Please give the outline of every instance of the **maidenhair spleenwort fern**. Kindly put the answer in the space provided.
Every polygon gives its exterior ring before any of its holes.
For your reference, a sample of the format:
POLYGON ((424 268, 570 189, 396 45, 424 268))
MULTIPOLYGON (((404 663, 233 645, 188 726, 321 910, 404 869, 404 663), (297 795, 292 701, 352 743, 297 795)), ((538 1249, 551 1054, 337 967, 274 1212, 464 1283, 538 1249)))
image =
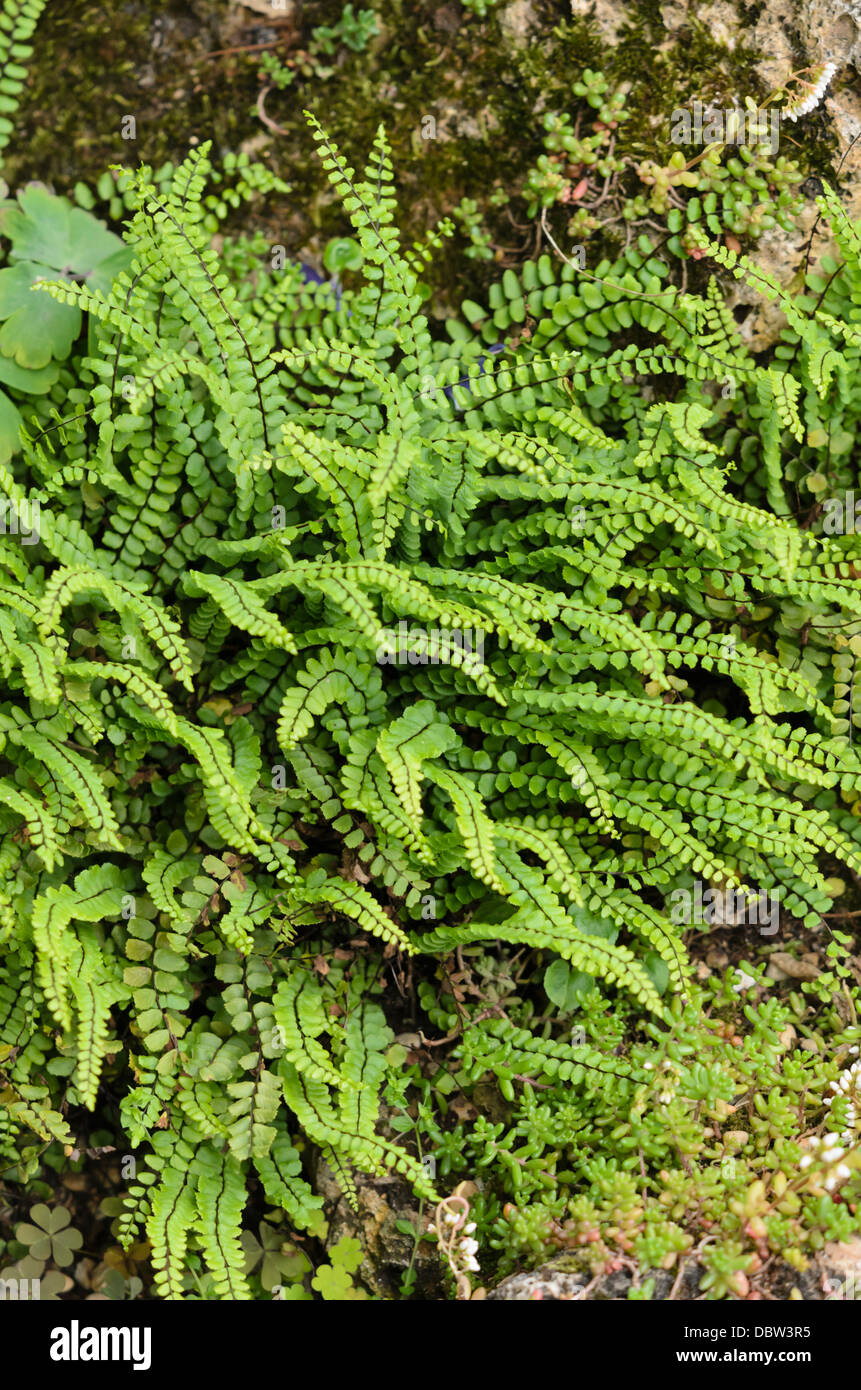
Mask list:
POLYGON ((0 153, 8 146, 15 129, 12 117, 17 110, 27 73, 26 65, 32 55, 33 47, 29 40, 33 37, 39 18, 48 0, 3 0, 0 16, 0 153))
MULTIPOLYGON (((748 892, 778 891, 784 910, 814 922, 829 903, 823 855, 861 871, 861 837, 848 807, 861 790, 861 770, 828 668, 795 669, 771 643, 763 617, 803 608, 834 629, 861 617, 855 554, 790 522, 779 470, 783 437, 796 434, 799 393, 847 387, 853 325, 793 310, 803 352, 794 371, 758 366, 743 349, 714 283, 701 298, 661 286, 661 268, 643 247, 587 276, 543 258, 435 337, 421 312, 420 272, 440 235, 405 253, 399 242, 390 153, 382 131, 361 175, 311 119, 323 166, 350 217, 364 262, 357 288, 307 285, 296 268, 234 273, 203 226, 209 147, 196 148, 166 186, 141 169, 127 238, 134 260, 106 293, 62 280, 33 290, 86 311, 89 335, 46 398, 29 403, 20 452, 0 474, 7 518, 38 518, 32 545, 10 524, 0 538, 0 661, 9 689, 0 709, 0 933, 7 965, 0 991, 0 1071, 13 1134, 69 1141, 72 1108, 94 1106, 105 1067, 122 1088, 121 1123, 139 1164, 120 1226, 127 1242, 146 1232, 164 1297, 189 1294, 191 1242, 208 1271, 210 1297, 248 1298, 239 1228, 249 1183, 305 1230, 320 1218, 299 1148, 314 1144, 350 1195, 354 1170, 402 1174, 428 1200, 439 1195, 416 1157, 379 1134, 380 1096, 392 1034, 377 1003, 356 989, 332 1005, 309 933, 322 933, 328 951, 354 938, 386 956, 444 956, 466 943, 503 940, 550 953, 663 1018, 662 989, 684 993, 688 964, 668 894, 696 877, 748 892), (768 509, 736 494, 729 398, 703 389, 730 378, 760 407, 768 509)), ((497 1019, 464 1040, 472 1066, 503 1056, 523 1073, 539 1064, 575 1084, 589 1072, 629 1072, 588 1049, 512 1032, 497 1019)))

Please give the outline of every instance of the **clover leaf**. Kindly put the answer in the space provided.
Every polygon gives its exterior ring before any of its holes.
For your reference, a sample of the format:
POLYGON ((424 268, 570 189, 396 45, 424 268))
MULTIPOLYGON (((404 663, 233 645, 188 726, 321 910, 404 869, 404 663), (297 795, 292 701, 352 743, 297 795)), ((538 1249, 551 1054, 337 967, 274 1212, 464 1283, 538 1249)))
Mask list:
POLYGON ((363 1248, 360 1241, 352 1237, 343 1237, 329 1249, 328 1254, 332 1263, 319 1266, 311 1282, 313 1288, 317 1290, 325 1301, 363 1301, 368 1299, 367 1291, 353 1285, 352 1276, 359 1268, 363 1259, 363 1248))
POLYGON ((268 1291, 275 1287, 300 1280, 312 1267, 307 1256, 286 1239, 283 1232, 262 1221, 259 1228, 259 1241, 251 1231, 242 1231, 241 1242, 246 1256, 245 1273, 251 1273, 262 1259, 260 1275, 262 1287, 268 1291))
POLYGON ((32 1223, 20 1223, 15 1230, 15 1239, 29 1247, 29 1255, 36 1260, 52 1260, 58 1265, 63 1266, 71 1264, 74 1258, 74 1252, 83 1244, 83 1237, 78 1231, 70 1227, 71 1215, 63 1206, 52 1209, 40 1202, 32 1208, 30 1214, 32 1223))
POLYGON ((367 1297, 364 1291, 356 1289, 352 1282, 351 1274, 342 1265, 321 1265, 312 1281, 312 1287, 320 1293, 325 1301, 360 1301, 367 1297))
POLYGON ((329 1249, 328 1253, 333 1265, 339 1265, 351 1274, 357 1271, 361 1265, 364 1257, 363 1247, 358 1239, 351 1237, 343 1237, 329 1249))
POLYGON ((127 1278, 117 1269, 109 1268, 104 1272, 96 1286, 97 1292, 88 1296, 91 1299, 100 1298, 112 1301, 127 1301, 136 1299, 143 1289, 143 1284, 141 1280, 134 1276, 127 1278))
POLYGON ((56 1270, 50 1270, 44 1274, 44 1262, 30 1260, 28 1256, 12 1265, 0 1270, 0 1284, 6 1285, 13 1281, 27 1281, 38 1280, 38 1301, 59 1301, 59 1294, 68 1292, 73 1285, 70 1277, 56 1270))

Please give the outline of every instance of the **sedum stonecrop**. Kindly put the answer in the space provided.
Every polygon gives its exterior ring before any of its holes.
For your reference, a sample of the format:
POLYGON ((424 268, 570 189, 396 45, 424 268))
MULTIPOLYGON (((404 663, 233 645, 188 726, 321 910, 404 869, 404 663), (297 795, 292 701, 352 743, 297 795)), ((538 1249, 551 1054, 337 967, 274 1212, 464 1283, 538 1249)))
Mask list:
MULTIPOLYGON (((9 1118, 2 1132, 3 1160, 25 1177, 39 1165, 30 1141, 72 1143, 71 1115, 96 1107, 103 1077, 120 1091, 121 1138, 139 1157, 119 1227, 126 1243, 145 1231, 163 1297, 188 1294, 190 1249, 208 1272, 210 1297, 251 1297, 239 1231, 250 1183, 299 1230, 315 1230, 322 1206, 302 1172, 301 1148, 313 1143, 351 1196, 354 1170, 401 1173, 428 1202, 441 1195, 413 1151, 378 1132, 382 1086, 392 1082, 393 1035, 373 991, 354 988, 333 1008, 315 963, 352 936, 371 956, 433 958, 486 941, 535 947, 666 1028, 669 996, 685 999, 689 972, 680 929, 666 908, 671 890, 695 878, 779 896, 784 909, 810 924, 830 905, 823 854, 861 873, 861 838, 850 809, 861 775, 829 667, 800 671, 781 659, 763 616, 806 605, 838 629, 861 605, 845 548, 789 520, 780 471, 781 441, 798 433, 797 396, 848 390, 853 327, 814 311, 791 320, 801 343, 792 367, 760 367, 743 349, 714 282, 701 297, 672 290, 646 244, 589 273, 542 260, 502 279, 488 313, 473 303, 437 337, 422 314, 421 272, 449 226, 401 248, 389 150, 382 131, 360 176, 311 118, 323 165, 350 218, 362 263, 347 284, 307 284, 298 266, 274 270, 235 246, 213 250, 207 145, 156 184, 146 167, 126 183, 130 261, 110 287, 44 279, 31 291, 86 314, 86 333, 46 394, 26 401, 20 452, 1 468, 0 655, 9 690, 0 708, 0 934, 7 965, 0 991, 0 1080, 9 1118), (766 506, 735 495, 724 381, 758 402, 766 506)), ((584 1043, 548 1043, 572 1088, 592 1075, 636 1082, 636 1067, 584 1043)), ((488 1020, 468 1037, 471 1066, 509 1046, 527 1068, 535 1045, 488 1020)))

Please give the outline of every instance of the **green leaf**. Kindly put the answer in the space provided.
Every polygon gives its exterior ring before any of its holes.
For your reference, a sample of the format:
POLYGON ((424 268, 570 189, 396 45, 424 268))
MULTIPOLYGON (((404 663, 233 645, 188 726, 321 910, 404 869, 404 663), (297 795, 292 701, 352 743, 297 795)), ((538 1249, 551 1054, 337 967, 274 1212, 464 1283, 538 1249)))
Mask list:
POLYGON ((46 265, 25 261, 0 270, 0 320, 5 320, 0 331, 0 352, 13 359, 21 367, 32 369, 44 368, 53 358, 66 359, 81 328, 82 317, 79 308, 59 303, 49 295, 33 288, 39 280, 53 278, 46 265))

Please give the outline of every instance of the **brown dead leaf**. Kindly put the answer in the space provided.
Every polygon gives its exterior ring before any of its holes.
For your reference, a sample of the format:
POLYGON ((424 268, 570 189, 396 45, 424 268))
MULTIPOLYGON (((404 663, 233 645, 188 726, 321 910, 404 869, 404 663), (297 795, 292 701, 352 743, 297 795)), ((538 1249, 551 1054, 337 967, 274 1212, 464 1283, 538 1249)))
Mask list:
POLYGON ((129 779, 129 784, 130 788, 135 789, 144 782, 150 783, 154 778, 156 769, 146 768, 140 769, 131 775, 129 779))
POLYGON ((807 961, 798 960, 787 952, 778 951, 771 954, 769 961, 791 978, 809 981, 816 979, 821 972, 819 966, 807 961))
MULTIPOLYGON (((65 1188, 71 1191, 81 1191, 85 1190, 91 1185, 85 1173, 81 1173, 70 1173, 64 1176, 63 1184, 65 1188)), ((80 1156, 80 1151, 74 1151, 79 1158, 80 1156)))
POLYGON ((853 1003, 847 992, 836 995, 834 1003, 838 1013, 841 1019, 844 1024, 851 1024, 855 1022, 856 1014, 853 1003))
POLYGON ((475 1106, 464 1096, 460 1096, 451 1102, 449 1107, 460 1121, 471 1122, 477 1118, 478 1112, 475 1106))
POLYGON ((470 1180, 465 1180, 458 1184, 453 1195, 461 1197, 467 1200, 471 1199, 479 1194, 480 1189, 476 1183, 470 1180))

